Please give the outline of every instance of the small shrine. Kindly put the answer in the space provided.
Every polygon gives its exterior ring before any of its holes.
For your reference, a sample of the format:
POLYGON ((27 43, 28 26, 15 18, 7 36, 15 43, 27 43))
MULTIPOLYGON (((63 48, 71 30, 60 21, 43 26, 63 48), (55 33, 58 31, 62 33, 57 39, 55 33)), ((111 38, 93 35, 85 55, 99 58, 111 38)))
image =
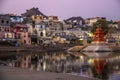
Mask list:
POLYGON ((93 41, 94 43, 97 42, 105 42, 105 38, 104 33, 101 28, 102 27, 97 27, 95 32, 94 35, 93 41))
POLYGON ((94 37, 91 45, 89 45, 82 50, 82 51, 87 52, 111 52, 112 51, 109 47, 108 45, 107 47, 105 40, 106 42, 104 33, 101 27, 97 27, 95 33, 94 32, 94 37))

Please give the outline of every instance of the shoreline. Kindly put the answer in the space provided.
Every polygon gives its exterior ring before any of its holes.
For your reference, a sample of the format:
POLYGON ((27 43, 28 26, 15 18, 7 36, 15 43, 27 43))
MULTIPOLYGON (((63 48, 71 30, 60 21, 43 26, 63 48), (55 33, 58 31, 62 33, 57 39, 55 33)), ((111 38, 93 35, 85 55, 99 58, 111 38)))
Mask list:
POLYGON ((43 46, 44 45, 40 46, 22 46, 18 47, 6 46, 0 46, 0 52, 26 52, 30 51, 39 52, 44 52, 57 51, 64 51, 70 48, 71 47, 75 46, 73 45, 69 45, 61 44, 57 44, 59 45, 55 45, 43 46))

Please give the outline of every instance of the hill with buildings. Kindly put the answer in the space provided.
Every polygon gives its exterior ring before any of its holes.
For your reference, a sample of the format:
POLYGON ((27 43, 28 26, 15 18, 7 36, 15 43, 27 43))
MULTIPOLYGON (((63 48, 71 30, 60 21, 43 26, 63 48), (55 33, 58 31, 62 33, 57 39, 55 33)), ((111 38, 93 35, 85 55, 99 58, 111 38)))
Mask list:
POLYGON ((71 17, 65 20, 63 20, 67 23, 73 23, 80 24, 80 25, 84 24, 84 19, 82 17, 78 16, 79 17, 71 17))
POLYGON ((35 7, 32 8, 28 10, 26 10, 26 12, 22 14, 20 14, 24 17, 31 17, 33 15, 40 15, 44 17, 45 18, 47 18, 47 16, 40 11, 39 10, 38 8, 33 8, 35 7))

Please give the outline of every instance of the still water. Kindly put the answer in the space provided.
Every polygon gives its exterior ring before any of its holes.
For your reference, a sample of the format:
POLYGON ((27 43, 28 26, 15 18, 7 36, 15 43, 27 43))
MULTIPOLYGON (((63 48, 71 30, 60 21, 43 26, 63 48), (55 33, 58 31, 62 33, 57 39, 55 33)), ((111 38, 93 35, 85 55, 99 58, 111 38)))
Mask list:
POLYGON ((68 52, 52 52, 40 53, 26 52, 22 52, 14 53, 10 52, 8 53, 3 53, 2 57, 0 57, 0 61, 1 60, 6 62, 8 66, 15 67, 25 68, 38 71, 54 72, 59 73, 66 73, 68 74, 81 76, 92 77, 98 78, 104 80, 120 80, 120 53, 107 53, 109 52, 101 53, 86 53, 68 52), (8 56, 7 56, 3 54, 12 54, 8 56))

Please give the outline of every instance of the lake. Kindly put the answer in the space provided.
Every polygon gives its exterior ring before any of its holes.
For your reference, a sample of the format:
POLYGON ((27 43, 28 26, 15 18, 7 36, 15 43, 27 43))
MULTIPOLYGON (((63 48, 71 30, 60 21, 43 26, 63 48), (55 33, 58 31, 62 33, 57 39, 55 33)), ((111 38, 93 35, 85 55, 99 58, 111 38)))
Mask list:
POLYGON ((85 53, 73 52, 64 52, 60 51, 62 52, 46 52, 42 53, 26 52, 14 52, 0 53, 0 60, 5 62, 0 64, 2 65, 6 65, 12 67, 16 67, 28 69, 33 70, 40 71, 51 72, 60 73, 64 73, 72 75, 82 76, 89 77, 93 77, 98 78, 104 80, 120 80, 120 54, 119 52, 117 53, 104 52, 98 53, 93 53, 89 52, 85 53))

